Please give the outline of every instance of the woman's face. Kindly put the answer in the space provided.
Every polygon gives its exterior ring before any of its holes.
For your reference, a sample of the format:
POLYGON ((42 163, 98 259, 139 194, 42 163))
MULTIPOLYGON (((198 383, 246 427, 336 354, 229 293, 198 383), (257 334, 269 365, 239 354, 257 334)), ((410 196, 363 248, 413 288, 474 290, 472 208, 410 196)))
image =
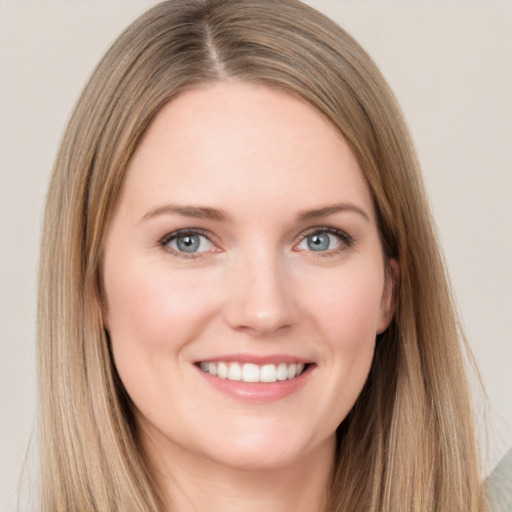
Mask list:
POLYGON ((143 440, 156 452, 191 456, 238 468, 284 467, 305 455, 332 454, 336 429, 351 409, 366 380, 372 360, 376 334, 386 329, 393 312, 392 279, 383 257, 371 195, 353 153, 337 130, 309 104, 283 92, 244 83, 222 83, 186 92, 168 104, 155 119, 131 161, 106 241, 103 264, 106 299, 105 324, 109 331, 115 363, 123 383, 134 404, 143 440))

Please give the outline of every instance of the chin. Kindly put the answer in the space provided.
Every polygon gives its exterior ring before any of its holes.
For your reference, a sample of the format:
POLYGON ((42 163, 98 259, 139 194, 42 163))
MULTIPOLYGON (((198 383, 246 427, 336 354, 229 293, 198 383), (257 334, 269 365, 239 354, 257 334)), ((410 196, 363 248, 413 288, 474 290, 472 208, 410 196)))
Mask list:
POLYGON ((218 442, 210 453, 210 459, 218 464, 235 469, 251 471, 280 469, 299 464, 310 453, 319 449, 329 456, 330 452, 334 453, 335 441, 335 434, 326 439, 314 442, 306 436, 304 432, 300 432, 301 428, 294 424, 292 428, 294 432, 279 431, 275 429, 271 432, 259 430, 241 435, 231 435, 224 438, 225 442, 218 442))

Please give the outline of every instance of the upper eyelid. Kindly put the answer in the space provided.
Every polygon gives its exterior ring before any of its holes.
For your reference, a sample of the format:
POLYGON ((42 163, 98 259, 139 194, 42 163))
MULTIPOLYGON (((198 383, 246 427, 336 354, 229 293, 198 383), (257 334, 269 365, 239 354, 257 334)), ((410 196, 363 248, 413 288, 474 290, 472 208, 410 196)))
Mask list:
POLYGON ((167 244, 167 243, 181 235, 185 235, 190 234, 195 235, 199 235, 203 236, 208 239, 211 243, 215 243, 210 233, 209 232, 199 228, 183 228, 167 233, 159 239, 159 243, 167 244))
POLYGON ((308 236, 315 233, 320 233, 324 232, 340 236, 344 238, 348 241, 353 241, 353 237, 348 233, 344 230, 330 226, 316 226, 309 228, 302 232, 299 236, 299 241, 301 241, 308 236))

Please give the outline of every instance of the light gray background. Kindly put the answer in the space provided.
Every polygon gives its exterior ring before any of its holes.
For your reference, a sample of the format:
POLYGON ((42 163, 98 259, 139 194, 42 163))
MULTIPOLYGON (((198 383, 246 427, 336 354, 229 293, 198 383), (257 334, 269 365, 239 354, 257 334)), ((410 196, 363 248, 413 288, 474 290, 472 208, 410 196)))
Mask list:
MULTIPOLYGON (((481 399, 476 406, 479 424, 488 421, 490 433, 484 471, 488 471, 512 444, 512 207, 510 192, 512 188, 512 0, 374 0, 314 0, 307 2, 331 16, 357 38, 377 62, 398 97, 413 134, 424 171, 458 305, 489 396, 489 414, 486 420, 481 399)), ((36 417, 34 352, 38 243, 43 203, 50 170, 65 123, 83 84, 104 51, 127 24, 155 2, 148 0, 101 1, 81 0, 0 0, 0 409, 0 510, 14 510, 16 483, 36 417)))

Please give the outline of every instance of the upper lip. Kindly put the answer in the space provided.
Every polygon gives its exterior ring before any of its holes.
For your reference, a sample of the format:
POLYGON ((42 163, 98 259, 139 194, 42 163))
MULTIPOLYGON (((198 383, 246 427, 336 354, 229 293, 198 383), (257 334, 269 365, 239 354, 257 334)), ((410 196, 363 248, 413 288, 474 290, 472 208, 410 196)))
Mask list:
POLYGON ((287 364, 310 364, 314 362, 309 359, 286 354, 274 354, 270 355, 250 354, 225 354, 197 360, 196 363, 205 362, 236 362, 241 364, 250 363, 258 365, 286 363, 287 364))

